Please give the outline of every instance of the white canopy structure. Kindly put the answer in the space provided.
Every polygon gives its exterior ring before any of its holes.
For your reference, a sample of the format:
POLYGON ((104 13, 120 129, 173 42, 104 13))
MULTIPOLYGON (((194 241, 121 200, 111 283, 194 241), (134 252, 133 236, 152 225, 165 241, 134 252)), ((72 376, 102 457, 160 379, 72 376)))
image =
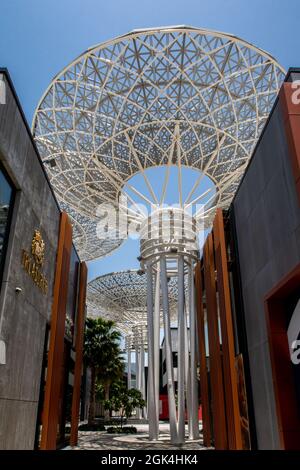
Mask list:
MULTIPOLYGON (((115 321, 117 327, 121 332, 125 338, 125 348, 128 358, 128 387, 131 388, 131 353, 135 351, 136 373, 136 386, 142 393, 144 397, 146 396, 145 387, 145 374, 144 370, 145 360, 145 353, 148 349, 147 306, 147 277, 142 271, 132 270, 131 271, 115 272, 101 276, 89 282, 88 287, 87 294, 88 316, 96 318, 100 316, 115 321)), ((171 319, 176 322, 176 310, 178 293, 177 290, 177 279, 174 277, 169 278, 170 305, 171 319)), ((163 325, 162 312, 159 313, 160 319, 158 326, 163 325)), ((159 363, 157 362, 157 373, 159 370, 159 363)))
MULTIPOLYGON (((271 109, 284 76, 284 70, 269 54, 232 35, 184 26, 178 26, 135 31, 89 49, 70 64, 55 77, 39 102, 33 119, 32 130, 41 156, 59 201, 75 220, 78 231, 75 241, 79 254, 86 260, 112 251, 116 246, 111 241, 99 250, 99 240, 94 229, 98 220, 97 211, 98 205, 108 202, 118 205, 121 193, 125 191, 131 201, 134 195, 153 204, 163 205, 165 194, 164 188, 158 197, 147 175, 147 169, 159 166, 193 167, 199 174, 185 201, 182 200, 181 173, 178 178, 179 205, 192 203, 194 194, 205 203, 205 221, 208 226, 216 207, 228 207, 271 109), (144 176, 147 193, 141 194, 137 188, 127 183, 138 171, 144 176), (201 183, 206 176, 211 183, 210 187, 201 193, 201 183)), ((137 211, 133 216, 141 220, 141 214, 137 211)), ((169 175, 166 169, 165 187, 169 175)))

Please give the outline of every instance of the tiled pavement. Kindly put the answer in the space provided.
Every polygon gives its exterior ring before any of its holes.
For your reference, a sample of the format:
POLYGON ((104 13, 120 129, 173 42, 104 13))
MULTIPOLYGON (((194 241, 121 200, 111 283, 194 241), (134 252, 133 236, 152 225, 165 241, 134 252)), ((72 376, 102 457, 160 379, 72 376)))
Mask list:
POLYGON ((160 437, 158 442, 150 442, 148 436, 148 425, 144 424, 135 425, 138 431, 136 435, 123 435, 109 434, 105 432, 94 432, 80 431, 78 446, 73 448, 68 447, 64 450, 134 450, 140 449, 143 450, 178 450, 182 449, 187 450, 204 450, 201 436, 199 441, 187 441, 182 445, 171 445, 168 429, 168 424, 162 423, 160 425, 160 437))

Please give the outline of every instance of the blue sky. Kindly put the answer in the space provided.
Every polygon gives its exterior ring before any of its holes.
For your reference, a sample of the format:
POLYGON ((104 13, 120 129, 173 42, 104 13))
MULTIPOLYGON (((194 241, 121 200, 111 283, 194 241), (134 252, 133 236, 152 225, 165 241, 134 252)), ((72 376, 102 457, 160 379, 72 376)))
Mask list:
MULTIPOLYGON (((40 97, 51 80, 62 68, 89 47, 137 28, 183 24, 222 31, 237 35, 272 54, 285 68, 300 65, 300 37, 299 33, 300 15, 300 0, 150 0, 109 0, 0 0, 0 66, 7 67, 11 75, 26 116, 30 125, 35 107, 40 97)), ((90 264, 89 278, 93 277, 97 274, 136 266, 137 243, 129 241, 115 255, 90 264)))

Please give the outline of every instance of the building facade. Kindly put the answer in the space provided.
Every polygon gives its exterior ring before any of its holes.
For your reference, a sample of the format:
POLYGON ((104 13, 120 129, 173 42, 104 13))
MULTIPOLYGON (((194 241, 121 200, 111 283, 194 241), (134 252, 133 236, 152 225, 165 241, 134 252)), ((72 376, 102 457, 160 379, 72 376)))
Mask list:
MULTIPOLYGON (((195 271, 195 282, 197 294, 197 324, 201 397, 204 445, 220 449, 300 449, 300 376, 297 352, 300 329, 300 105, 295 81, 300 80, 300 70, 292 69, 288 74, 229 210, 225 212, 219 209, 195 271)), ((76 445, 80 407, 87 268, 80 260, 72 241, 72 226, 66 213, 61 213, 7 72, 0 69, 1 89, 0 126, 0 449, 55 449, 68 443, 76 445)), ((81 408, 82 417, 87 413, 81 408)))
MULTIPOLYGON (((276 363, 286 360, 284 371, 294 368, 291 360, 280 339, 272 337, 272 328, 279 326, 273 325, 272 319, 276 314, 274 307, 267 308, 268 297, 286 279, 296 273, 300 265, 300 194, 299 190, 300 154, 300 104, 293 103, 297 98, 293 83, 300 78, 300 71, 291 70, 284 84, 240 186, 232 205, 234 216, 237 248, 238 252, 250 368, 258 447, 265 449, 275 449, 298 445, 300 441, 300 429, 288 414, 299 415, 300 394, 292 402, 289 398, 291 392, 284 388, 286 394, 283 399, 285 410, 281 410, 279 384, 287 380, 290 388, 296 388, 292 377, 276 378, 276 363), (284 428, 288 428, 289 437, 285 435, 284 428)), ((300 283, 288 293, 285 302, 285 331, 281 332, 285 337, 287 344, 287 329, 290 315, 289 310, 295 307, 300 297, 300 283)), ((294 371, 296 381, 298 372, 294 371)))
POLYGON ((5 70, 0 71, 4 92, 0 106, 0 277, 1 284, 0 297, 0 449, 12 449, 55 448, 64 442, 70 432, 66 426, 66 422, 73 423, 73 440, 76 439, 76 420, 79 410, 83 331, 85 307, 86 267, 80 260, 72 243, 72 227, 66 215, 61 213, 45 173, 9 76, 5 70))

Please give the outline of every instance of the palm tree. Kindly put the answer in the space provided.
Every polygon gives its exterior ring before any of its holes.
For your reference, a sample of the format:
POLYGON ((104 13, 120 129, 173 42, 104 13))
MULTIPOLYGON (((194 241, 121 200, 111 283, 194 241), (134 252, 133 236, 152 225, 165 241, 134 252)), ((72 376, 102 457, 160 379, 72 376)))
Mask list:
MULTIPOLYGON (((108 362, 99 369, 99 382, 103 384, 104 390, 104 400, 109 400, 110 396, 110 387, 112 383, 113 383, 122 377, 124 369, 124 363, 122 359, 116 355, 116 357, 113 353, 108 362)), ((105 419, 109 419, 109 410, 105 409, 104 415, 105 419)))
POLYGON ((113 321, 103 319, 103 318, 94 319, 88 318, 86 322, 84 354, 87 363, 91 369, 91 380, 90 403, 88 420, 89 424, 93 424, 95 419, 96 385, 97 380, 103 384, 105 392, 105 398, 109 399, 109 390, 111 382, 122 375, 124 366, 121 357, 120 344, 121 334, 113 328, 115 325, 113 321))

